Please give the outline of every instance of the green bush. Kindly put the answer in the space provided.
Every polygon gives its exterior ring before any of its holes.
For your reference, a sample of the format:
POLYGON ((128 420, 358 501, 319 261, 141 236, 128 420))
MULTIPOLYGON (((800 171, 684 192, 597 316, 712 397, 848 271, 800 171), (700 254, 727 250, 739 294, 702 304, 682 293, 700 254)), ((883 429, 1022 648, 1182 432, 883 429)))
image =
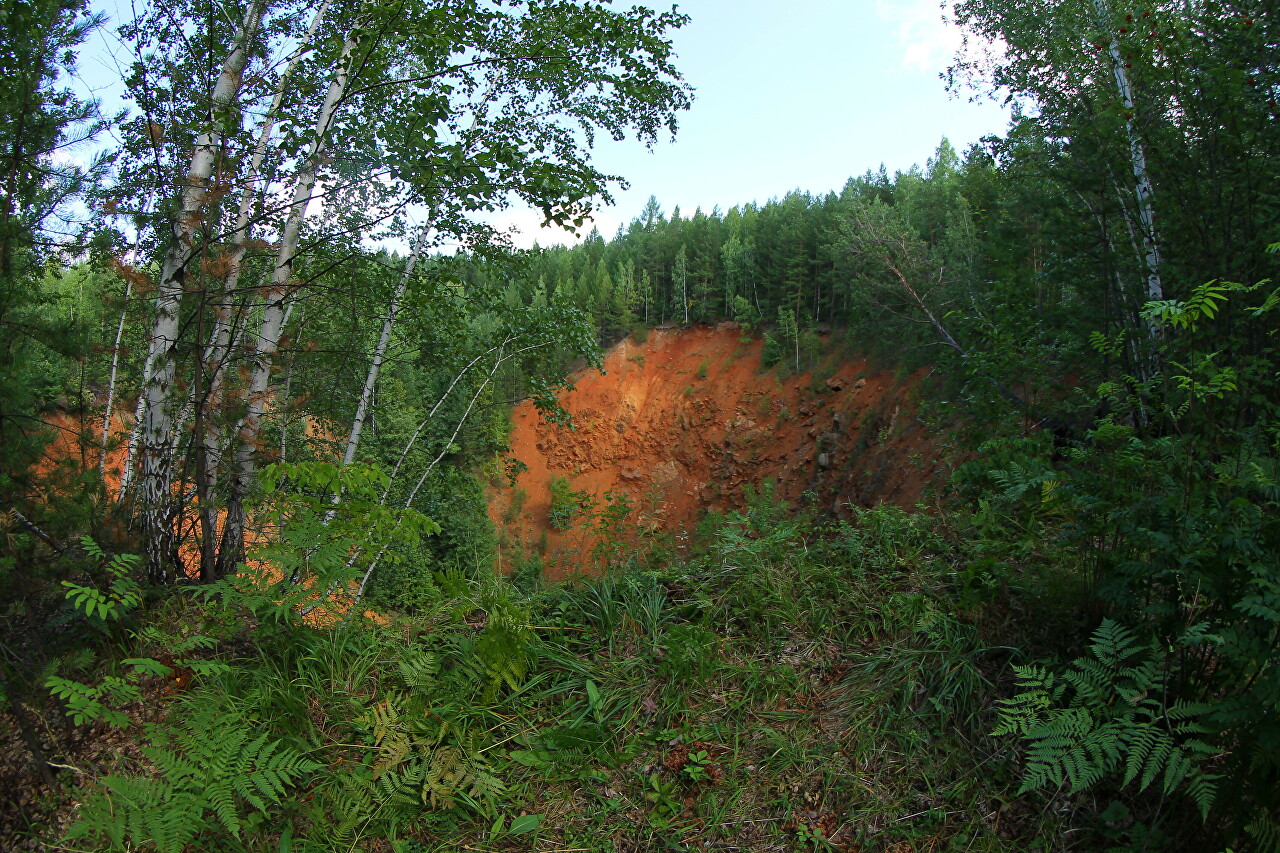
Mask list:
POLYGON ((579 502, 577 496, 564 476, 557 476, 551 480, 549 485, 550 497, 550 504, 548 512, 548 525, 556 530, 565 531, 572 527, 573 520, 579 509, 579 502))
POLYGON ((766 332, 764 336, 764 340, 761 358, 762 365, 766 367, 770 367, 778 363, 782 358, 784 354, 780 345, 776 337, 771 333, 766 332))

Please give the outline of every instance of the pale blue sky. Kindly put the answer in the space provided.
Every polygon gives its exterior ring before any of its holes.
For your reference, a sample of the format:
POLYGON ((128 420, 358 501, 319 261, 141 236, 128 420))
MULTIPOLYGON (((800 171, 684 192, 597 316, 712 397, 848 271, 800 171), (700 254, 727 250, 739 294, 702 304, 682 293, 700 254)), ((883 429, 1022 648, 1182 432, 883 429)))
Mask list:
MULTIPOLYGON (((958 32, 943 23, 939 0, 687 0, 678 5, 692 22, 674 35, 678 66, 697 93, 692 110, 681 115, 677 141, 661 140, 650 153, 637 143, 601 143, 596 156, 601 170, 627 177, 632 189, 617 193, 617 206, 600 211, 596 221, 606 237, 637 215, 651 193, 668 213, 678 204, 685 213, 779 197, 796 188, 816 193, 838 190, 848 178, 885 164, 891 172, 925 162, 945 135, 961 150, 984 135, 1005 130, 1008 111, 988 101, 975 103, 948 95, 938 74, 946 68, 960 43, 958 32)), ((98 90, 109 110, 112 92, 101 89, 118 74, 102 53, 119 21, 114 19, 81 54, 81 81, 98 90)), ((495 220, 524 229, 520 244, 557 242, 565 237, 537 227, 539 217, 531 211, 513 211, 495 220)), ((113 16, 129 8, 129 0, 95 0, 93 5, 113 16)))
MULTIPOLYGON (((627 176, 632 189, 617 194, 617 207, 601 211, 596 220, 606 237, 639 213, 650 194, 656 195, 665 212, 679 205, 684 213, 779 197, 796 188, 816 193, 839 190, 848 178, 885 164, 891 173, 926 161, 945 135, 960 151, 984 135, 1005 131, 1009 112, 986 99, 978 103, 950 96, 939 78, 961 43, 955 28, 943 23, 939 0, 689 0, 678 5, 693 20, 674 36, 679 68, 697 91, 693 110, 682 115, 677 142, 661 141, 650 154, 636 143, 601 145, 596 159, 603 171, 627 176)), ((508 216, 528 230, 533 214, 508 216)), ((536 237, 546 244, 550 235, 544 231, 536 237)))

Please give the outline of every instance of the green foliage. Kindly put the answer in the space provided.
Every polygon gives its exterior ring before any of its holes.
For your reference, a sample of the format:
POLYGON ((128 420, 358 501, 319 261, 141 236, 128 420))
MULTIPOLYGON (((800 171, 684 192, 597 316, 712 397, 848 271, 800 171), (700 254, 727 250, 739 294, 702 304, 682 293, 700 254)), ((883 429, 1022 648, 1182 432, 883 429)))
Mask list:
POLYGON ((118 676, 108 676, 98 685, 87 685, 50 674, 43 682, 50 693, 65 703, 67 715, 71 717, 76 725, 100 721, 117 728, 127 727, 130 722, 128 715, 110 705, 122 705, 140 700, 142 693, 135 682, 118 676))
POLYGON ((83 797, 79 814, 67 833, 70 839, 106 839, 114 850, 151 844, 162 853, 178 853, 203 834, 225 832, 238 839, 246 827, 259 825, 289 794, 289 789, 321 766, 263 732, 255 735, 255 727, 240 714, 219 714, 207 708, 191 708, 195 713, 168 730, 154 730, 150 745, 142 749, 155 774, 133 776, 111 775, 101 776, 83 797))
POLYGON ((1195 331, 1201 321, 1212 321, 1228 298, 1226 294, 1231 291, 1244 290, 1241 286, 1211 281, 1194 288, 1190 296, 1185 300, 1165 300, 1148 302, 1142 312, 1142 316, 1148 320, 1180 330, 1195 331))
POLYGON ((566 477, 558 476, 552 479, 549 485, 550 497, 550 505, 548 513, 548 524, 554 529, 562 531, 570 529, 574 519, 581 511, 584 494, 573 490, 566 477))
POLYGON ((517 487, 512 491, 503 517, 504 523, 509 524, 513 523, 521 514, 527 501, 528 495, 526 491, 521 487, 517 487))
POLYGON ((1027 746, 1027 765, 1020 793, 1043 787, 1067 786, 1073 793, 1093 786, 1123 768, 1123 785, 1137 782, 1141 791, 1157 780, 1165 796, 1181 790, 1191 797, 1203 818, 1207 818, 1216 791, 1215 776, 1204 769, 1218 750, 1199 736, 1209 731, 1202 721, 1210 707, 1179 700, 1169 702, 1159 660, 1122 625, 1105 619, 1093 636, 1090 658, 1079 658, 1058 677, 1039 666, 1015 666, 1021 691, 1011 699, 1001 700, 1000 724, 992 734, 1021 736, 1027 746))
MULTIPOLYGON (((1212 282, 1194 289, 1187 299, 1150 302, 1143 314, 1162 330, 1145 380, 1126 374, 1100 383, 1096 405, 1109 411, 1093 422, 1084 442, 1057 445, 1032 439, 993 440, 959 482, 981 488, 979 500, 994 523, 986 532, 995 554, 1042 566, 1018 581, 1036 592, 1048 623, 1079 630, 1061 611, 1063 602, 1078 599, 1084 613, 1104 619, 1090 658, 1080 658, 1060 675, 1049 660, 1019 669, 1023 690, 1006 711, 1004 731, 1017 731, 1029 742, 1027 788, 1064 784, 1076 790, 1116 783, 1189 795, 1223 843, 1244 843, 1253 814, 1272 815, 1280 805, 1272 793, 1279 770, 1268 747, 1277 737, 1269 710, 1280 686, 1273 658, 1277 590, 1268 569, 1280 552, 1280 496, 1276 489, 1274 349, 1270 343, 1250 356, 1246 342, 1274 337, 1267 324, 1272 299, 1253 288, 1212 282), (1138 644, 1119 620, 1154 639, 1150 644, 1138 644), (1217 332, 1228 315, 1235 335, 1217 332), (1050 576, 1062 579, 1057 589, 1044 583, 1050 576)), ((1124 335, 1092 335, 1093 349, 1105 358, 1120 358, 1129 346, 1124 335)))
MULTIPOLYGON (((120 665, 129 668, 124 675, 107 675, 97 684, 86 684, 68 679, 51 672, 44 679, 43 684, 53 696, 62 701, 76 725, 100 721, 117 728, 127 727, 130 723, 129 716, 117 708, 143 699, 142 682, 147 679, 165 678, 172 673, 171 667, 149 657, 122 659, 120 665)), ((81 542, 87 555, 99 561, 110 580, 110 589, 104 592, 96 587, 65 582, 67 600, 109 634, 117 634, 116 628, 142 600, 142 590, 131 576, 140 566, 141 558, 136 555, 123 554, 109 555, 87 535, 81 542)), ((153 627, 145 627, 131 635, 135 639, 163 646, 175 665, 202 676, 213 675, 225 669, 220 663, 191 657, 192 653, 210 646, 213 639, 197 633, 177 638, 165 638, 153 627)))
POLYGON ((761 362, 763 366, 768 367, 775 365, 782 359, 785 353, 777 338, 771 333, 765 333, 763 341, 763 346, 761 358, 761 362))
POLYGON ((110 578, 110 588, 104 591, 92 586, 85 586, 64 580, 62 585, 67 588, 66 598, 78 609, 84 611, 87 616, 105 620, 118 620, 141 603, 141 588, 131 575, 136 572, 141 562, 140 556, 129 554, 117 554, 109 557, 90 537, 86 536, 80 541, 88 556, 104 562, 103 569, 110 578))
POLYGON ((270 465, 261 474, 261 497, 252 512, 276 530, 276 536, 260 543, 253 551, 253 559, 269 567, 264 573, 240 578, 229 578, 209 588, 209 595, 237 596, 281 621, 297 617, 297 608, 321 590, 345 590, 362 579, 376 562, 393 567, 401 565, 423 538, 441 533, 440 525, 416 510, 388 508, 382 499, 390 479, 376 466, 303 461, 270 465))
POLYGON ((404 805, 417 799, 433 807, 453 808, 460 799, 486 813, 491 813, 494 802, 506 787, 495 775, 478 747, 475 734, 460 729, 448 720, 406 720, 392 699, 374 708, 362 721, 373 738, 373 746, 382 756, 372 766, 371 776, 377 797, 404 805))

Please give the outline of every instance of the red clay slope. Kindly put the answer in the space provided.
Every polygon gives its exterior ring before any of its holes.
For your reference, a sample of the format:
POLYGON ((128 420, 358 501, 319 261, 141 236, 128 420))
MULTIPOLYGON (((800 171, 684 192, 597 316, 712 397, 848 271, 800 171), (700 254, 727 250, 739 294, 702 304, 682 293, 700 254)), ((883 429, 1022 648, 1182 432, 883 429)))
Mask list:
POLYGON ((914 505, 938 467, 932 442, 912 416, 909 392, 918 377, 896 382, 891 373, 872 373, 864 361, 829 363, 821 381, 806 373, 780 382, 773 371, 761 373, 761 341, 743 341, 735 325, 651 331, 643 345, 624 340, 607 354, 604 375, 592 369, 574 378, 576 387, 561 398, 573 418, 572 428, 547 424, 529 402, 514 411, 511 453, 528 467, 513 486, 495 490, 490 508, 504 551, 498 559, 506 570, 518 555, 543 552, 549 577, 560 578, 590 569, 585 556, 594 542, 583 524, 563 533, 549 528, 550 483, 557 475, 566 477, 573 489, 601 498, 608 491, 629 495, 634 507, 629 521, 641 528, 660 529, 679 536, 695 527, 703 512, 742 508, 744 487, 773 477, 780 496, 798 502, 807 493, 825 509, 842 516, 848 503, 914 505))

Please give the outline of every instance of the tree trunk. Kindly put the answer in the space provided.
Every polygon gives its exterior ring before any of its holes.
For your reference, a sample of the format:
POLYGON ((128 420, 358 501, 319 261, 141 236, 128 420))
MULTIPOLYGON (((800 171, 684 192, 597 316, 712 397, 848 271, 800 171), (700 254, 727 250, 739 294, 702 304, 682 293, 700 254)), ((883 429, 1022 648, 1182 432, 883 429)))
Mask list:
MULTIPOLYGON (((477 402, 501 365, 509 358, 540 345, 536 345, 523 348, 509 355, 503 355, 501 350, 492 368, 470 400, 467 407, 459 419, 452 434, 439 453, 423 472, 405 500, 404 508, 408 509, 430 474, 448 452, 477 402)), ((387 545, 384 545, 373 558, 360 581, 350 609, 354 613, 363 597, 368 583, 374 571, 387 551, 387 545)))
POLYGON ((114 402, 118 371, 120 349, 124 330, 126 322, 127 304, 132 288, 132 280, 127 280, 124 297, 125 305, 122 309, 114 341, 105 409, 100 454, 99 471, 104 480, 108 449, 110 424, 114 402))
POLYGON ((232 474, 219 558, 219 575, 226 575, 240 560, 244 550, 244 501, 255 470, 254 453, 267 400, 271 370, 293 291, 292 274, 306 209, 312 197, 332 121, 344 97, 350 74, 351 58, 358 44, 358 30, 346 40, 339 60, 337 73, 329 86, 318 115, 309 151, 297 176, 291 204, 281 235, 273 276, 265 297, 266 304, 252 363, 246 415, 237 435, 238 448, 232 474))
MULTIPOLYGON (((403 297, 418 262, 429 244, 430 235, 439 212, 438 202, 430 210, 422 226, 421 232, 413 247, 390 303, 361 394, 343 457, 342 465, 347 466, 353 463, 363 429, 374 395, 376 384, 403 297)), ((492 98, 497 90, 498 80, 493 78, 489 84, 477 107, 470 124, 463 137, 466 142, 463 153, 469 153, 471 143, 492 98)), ((339 496, 335 494, 335 503, 339 496)))
MULTIPOLYGON (((202 408, 213 409, 220 405, 226 368, 231 359, 233 339, 236 327, 237 297, 243 264, 247 252, 257 182, 288 82, 303 55, 308 51, 331 0, 323 0, 313 17, 308 29, 281 72, 272 102, 262 123, 241 191, 228 261, 228 265, 215 315, 213 328, 202 354, 202 364, 208 372, 208 385, 202 408)), ((208 536, 208 545, 202 548, 202 576, 206 559, 211 560, 209 571, 212 578, 220 577, 225 566, 216 562, 214 543, 217 516, 215 493, 224 440, 221 428, 202 413, 197 412, 196 440, 201 459, 197 460, 196 490, 201 518, 202 535, 208 536)))
POLYGON ((251 44, 265 15, 265 0, 254 0, 246 12, 230 55, 225 59, 212 96, 209 127, 197 139, 181 196, 180 209, 174 219, 172 239, 162 261, 155 317, 148 356, 153 368, 143 390, 142 421, 142 525, 146 543, 148 574, 153 582, 171 582, 176 576, 176 547, 171 522, 172 516, 173 418, 170 395, 175 375, 179 312, 187 266, 196 256, 195 236, 202 219, 203 208, 231 110, 239 94, 251 44))
MULTIPOLYGON (((1143 248, 1143 260, 1146 272, 1146 297, 1148 301, 1164 299, 1160 270, 1160 256, 1153 204, 1154 190, 1147 168, 1144 144, 1135 124, 1135 107, 1132 88, 1118 41, 1114 34, 1115 27, 1106 0, 1093 0, 1100 25, 1109 35, 1109 54, 1113 73, 1126 117, 1126 128, 1130 151, 1130 161, 1133 173, 1143 248)), ((1154 337, 1156 333, 1155 327, 1148 323, 1148 332, 1154 337)))
POLYGON ((210 403, 215 406, 219 397, 223 370, 228 360, 233 328, 232 317, 244 258, 247 252, 253 205, 256 194, 256 182, 275 126, 277 115, 285 94, 287 83, 301 58, 308 50, 329 5, 329 0, 324 0, 316 12, 308 29, 281 73, 271 105, 263 121, 247 173, 244 177, 232 239, 233 244, 228 259, 228 267, 216 316, 214 328, 205 352, 205 364, 212 366, 209 382, 210 403))
POLYGON ((359 442, 372 400, 376 384, 402 300, 417 263, 428 242, 431 226, 429 222, 423 229, 412 250, 392 297, 362 390, 344 453, 342 465, 346 466, 353 463, 359 442))

